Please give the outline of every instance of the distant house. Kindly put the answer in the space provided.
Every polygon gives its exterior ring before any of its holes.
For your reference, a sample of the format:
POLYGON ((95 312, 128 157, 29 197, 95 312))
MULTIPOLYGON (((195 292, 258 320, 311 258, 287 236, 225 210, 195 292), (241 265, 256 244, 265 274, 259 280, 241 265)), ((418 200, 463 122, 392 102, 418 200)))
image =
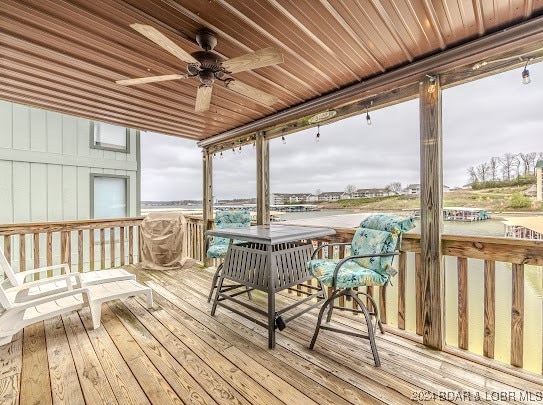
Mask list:
POLYGON ((396 194, 385 189, 383 188, 368 188, 366 189, 359 189, 355 191, 352 195, 352 198, 369 198, 382 197, 396 194))
POLYGON ((271 195, 270 201, 272 205, 280 205, 296 203, 301 203, 305 202, 310 201, 311 194, 307 193, 299 193, 295 194, 289 193, 275 193, 271 195))
POLYGON ((338 200, 346 198, 346 193, 344 192, 322 192, 318 197, 318 201, 338 201, 338 200))
POLYGON ((410 184, 403 190, 404 194, 408 195, 411 194, 411 195, 420 194, 420 184, 410 184))

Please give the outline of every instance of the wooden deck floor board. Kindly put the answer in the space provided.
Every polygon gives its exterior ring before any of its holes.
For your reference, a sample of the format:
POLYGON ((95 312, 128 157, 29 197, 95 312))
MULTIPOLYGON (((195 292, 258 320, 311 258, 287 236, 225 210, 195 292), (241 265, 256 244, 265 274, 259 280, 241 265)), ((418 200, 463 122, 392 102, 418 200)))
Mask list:
POLYGON ((150 401, 155 404, 178 404, 182 403, 175 392, 146 355, 143 350, 117 317, 110 309, 108 305, 102 305, 102 324, 112 338, 125 362, 135 378, 150 401))
POLYGON ((172 383, 181 385, 177 388, 186 392, 182 395, 194 402, 209 403, 217 402, 224 404, 246 404, 243 398, 237 391, 233 389, 215 372, 204 363, 177 338, 166 329, 159 325, 150 323, 148 318, 142 323, 136 320, 151 316, 142 311, 136 310, 136 312, 144 314, 143 317, 137 318, 117 303, 111 303, 111 307, 128 322, 130 322, 129 331, 148 353, 151 360, 161 372, 165 372, 164 377, 172 383))
MULTIPOLYGON (((277 350, 272 352, 264 351, 256 344, 257 340, 262 345, 266 345, 266 339, 259 335, 251 334, 247 339, 241 334, 232 331, 215 318, 209 316, 209 311, 202 311, 201 306, 197 307, 189 304, 189 299, 181 300, 174 294, 154 282, 148 284, 159 294, 155 294, 155 299, 161 306, 169 311, 173 317, 177 317, 181 310, 186 314, 190 314, 191 323, 198 319, 202 327, 204 323, 208 329, 204 336, 213 333, 208 339, 213 342, 215 336, 220 336, 231 342, 261 364, 281 371, 282 376, 299 389, 305 389, 312 399, 322 404, 339 405, 346 401, 334 393, 335 392, 350 398, 354 401, 363 397, 363 392, 357 391, 351 386, 345 390, 346 384, 340 379, 335 384, 328 381, 333 376, 326 371, 316 368, 310 363, 305 361, 287 351, 277 350), (306 374, 314 374, 313 379, 306 377, 306 374)), ((237 323, 236 328, 238 330, 243 327, 237 323)), ((365 403, 371 403, 369 396, 365 403)), ((171 288, 178 292, 178 288, 171 288)))
MULTIPOLYGON (((111 302, 103 306, 102 328, 90 330, 88 309, 29 326, 9 344, 0 348, 0 404, 47 403, 127 403, 180 404, 184 403, 261 404, 287 403, 292 404, 374 404, 446 403, 447 399, 457 403, 498 403, 490 394, 514 392, 542 393, 543 379, 528 373, 525 381, 522 373, 471 362, 452 354, 429 350, 419 343, 388 333, 377 337, 382 366, 375 369, 368 343, 353 337, 322 331, 314 351, 308 348, 318 312, 314 310, 289 323, 284 331, 277 333, 277 349, 267 349, 267 330, 222 307, 214 317, 210 316, 211 305, 207 301, 212 272, 195 267, 176 271, 155 272, 143 270, 135 266, 126 266, 145 284, 155 290, 155 308, 148 311, 142 298, 111 302), (443 399, 436 397, 440 393, 457 395, 443 399)), ((333 317, 341 326, 350 327, 361 318, 339 310, 333 317)), ((299 298, 285 292, 277 296, 280 306, 287 305, 299 298)), ((511 402, 532 403, 538 396, 519 398, 518 394, 511 402)), ((253 302, 265 306, 265 294, 255 292, 253 302)))
POLYGON ((77 312, 62 315, 63 322, 80 383, 86 403, 101 404, 114 404, 118 403, 113 391, 107 379, 106 374, 100 363, 87 334, 86 329, 81 320, 77 312))
POLYGON ((21 379, 20 400, 20 404, 51 403, 50 376, 48 370, 47 348, 46 347, 45 334, 43 322, 31 325, 24 329, 23 338, 23 354, 21 379))
POLYGON ((51 385, 51 389, 53 404, 66 404, 81 403, 84 401, 83 393, 80 385, 63 322, 61 316, 58 316, 44 321, 45 333, 47 344, 47 352, 51 385))

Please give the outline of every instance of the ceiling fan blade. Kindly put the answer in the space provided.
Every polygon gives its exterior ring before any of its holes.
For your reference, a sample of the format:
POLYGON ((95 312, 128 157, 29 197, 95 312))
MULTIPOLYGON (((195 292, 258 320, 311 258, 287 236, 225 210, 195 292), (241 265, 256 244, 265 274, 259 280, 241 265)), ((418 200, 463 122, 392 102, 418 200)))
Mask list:
POLYGON ((118 84, 127 86, 141 84, 156 82, 188 78, 189 76, 185 74, 170 74, 172 75, 167 75, 147 77, 138 78, 130 79, 117 80, 116 83, 118 84))
POLYGON ((134 23, 130 25, 133 29, 137 31, 155 43, 186 63, 199 63, 196 59, 189 54, 162 33, 153 27, 148 25, 134 23))
POLYGON ((234 73, 282 63, 284 60, 282 53, 272 47, 270 47, 227 60, 222 62, 222 66, 230 73, 234 73))
POLYGON ((245 96, 253 100, 268 106, 271 106, 279 101, 278 98, 254 87, 239 81, 239 80, 230 79, 225 82, 225 86, 229 89, 240 94, 245 96))
POLYGON ((211 97, 212 91, 212 87, 205 85, 200 85, 197 92, 195 107, 195 112, 204 112, 209 110, 210 106, 211 97))

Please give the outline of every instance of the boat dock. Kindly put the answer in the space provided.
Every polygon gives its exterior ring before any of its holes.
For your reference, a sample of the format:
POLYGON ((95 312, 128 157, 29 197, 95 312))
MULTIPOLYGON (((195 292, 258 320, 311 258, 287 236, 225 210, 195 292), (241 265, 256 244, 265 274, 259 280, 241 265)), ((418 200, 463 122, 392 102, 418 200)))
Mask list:
MULTIPOLYGON (((455 221, 472 222, 477 221, 486 220, 491 218, 490 214, 485 210, 480 208, 462 207, 443 207, 443 217, 445 221, 455 221)), ((420 209, 413 210, 413 214, 415 218, 420 218, 420 209)))
POLYGON ((520 239, 543 240, 543 217, 537 217, 531 216, 529 217, 508 217, 502 222, 505 226, 505 237, 520 239))

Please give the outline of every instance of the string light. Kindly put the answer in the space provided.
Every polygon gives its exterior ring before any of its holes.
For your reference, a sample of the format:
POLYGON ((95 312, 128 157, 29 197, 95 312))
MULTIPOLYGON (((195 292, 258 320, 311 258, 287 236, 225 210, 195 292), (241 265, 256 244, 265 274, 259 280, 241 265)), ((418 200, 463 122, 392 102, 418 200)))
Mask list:
POLYGON ((286 139, 284 135, 285 130, 283 128, 282 132, 282 136, 281 139, 283 144, 286 144, 286 139))
POLYGON ((426 75, 429 79, 429 85, 427 91, 427 92, 431 94, 431 93, 435 92, 436 88, 436 76, 426 75))
POLYGON ((315 142, 319 142, 320 140, 320 125, 318 125, 317 128, 317 133, 315 138, 315 142))
POLYGON ((213 153, 213 159, 217 158, 216 157, 216 153, 213 153))
POLYGON ((368 107, 366 107, 366 119, 367 125, 371 125, 372 121, 371 123, 371 116, 370 118, 368 107))
POLYGON ((527 61, 526 62, 523 72, 522 70, 522 80, 523 84, 529 84, 531 81, 529 70, 528 71, 527 66, 529 62, 531 59, 527 61))
POLYGON ((232 151, 235 155, 235 148, 232 148, 232 151))
POLYGON ((220 159, 223 159, 223 153, 221 150, 220 155, 220 159))
POLYGON ((241 145, 238 150, 238 154, 239 152, 241 155, 242 149, 241 145))

